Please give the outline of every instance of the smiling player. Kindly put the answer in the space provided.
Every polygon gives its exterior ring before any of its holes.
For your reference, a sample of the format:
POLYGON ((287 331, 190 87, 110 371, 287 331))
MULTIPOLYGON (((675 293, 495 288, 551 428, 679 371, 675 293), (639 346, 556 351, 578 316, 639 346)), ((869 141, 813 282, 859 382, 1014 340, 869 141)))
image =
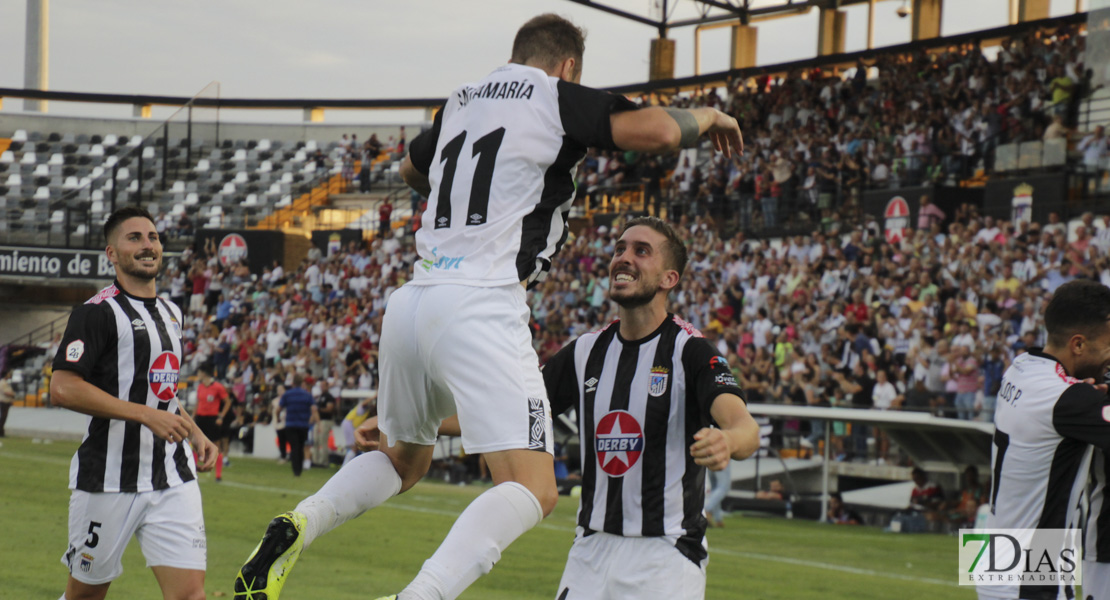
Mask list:
POLYGON ((582 489, 576 535, 557 596, 559 600, 608 599, 703 599, 707 556, 704 537, 707 521, 703 513, 706 468, 721 471, 731 459, 747 459, 759 446, 758 426, 748 412, 728 364, 694 327, 666 310, 667 295, 678 285, 687 260, 686 249, 671 227, 656 217, 642 217, 627 222, 610 265, 611 297, 619 306, 619 319, 601 331, 585 334, 563 348, 544 366, 543 375, 554 414, 576 408, 582 451, 582 489))
POLYGON ((121 557, 133 534, 139 539, 145 557, 167 598, 204 598, 206 542, 200 493, 195 471, 212 469, 219 451, 179 406, 177 391, 182 352, 181 316, 179 307, 156 296, 156 279, 162 265, 162 246, 150 213, 133 205, 114 211, 105 223, 106 252, 117 273, 116 281, 72 312, 52 369, 51 396, 56 405, 89 415, 87 431, 70 467, 69 548, 61 560, 70 573, 63 600, 99 600, 106 596, 111 582, 122 573, 121 557), (194 450, 201 464, 194 464, 194 450))

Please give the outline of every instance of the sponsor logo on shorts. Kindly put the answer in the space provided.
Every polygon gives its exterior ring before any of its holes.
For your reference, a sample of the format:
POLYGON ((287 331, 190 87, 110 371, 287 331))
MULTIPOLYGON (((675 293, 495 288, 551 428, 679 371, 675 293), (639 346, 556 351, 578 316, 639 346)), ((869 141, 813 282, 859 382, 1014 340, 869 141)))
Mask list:
POLYGON ((149 373, 149 381, 152 392, 162 401, 168 401, 176 397, 179 375, 179 360, 175 353, 169 352, 162 352, 152 363, 149 373))
POLYGON ((666 392, 669 375, 669 369, 657 366, 651 369, 651 374, 649 382, 649 394, 654 397, 662 396, 666 392))
POLYGON ((536 450, 545 450, 547 445, 546 442, 547 418, 546 403, 542 398, 537 398, 529 397, 529 449, 536 450))
POLYGON ((68 344, 66 348, 65 360, 68 362, 75 363, 80 360, 84 353, 85 346, 83 340, 75 340, 68 344))
POLYGON ((644 440, 641 425, 633 415, 626 411, 612 411, 603 416, 598 422, 595 431, 595 449, 599 466, 607 474, 613 477, 622 477, 639 459, 644 447, 644 440))

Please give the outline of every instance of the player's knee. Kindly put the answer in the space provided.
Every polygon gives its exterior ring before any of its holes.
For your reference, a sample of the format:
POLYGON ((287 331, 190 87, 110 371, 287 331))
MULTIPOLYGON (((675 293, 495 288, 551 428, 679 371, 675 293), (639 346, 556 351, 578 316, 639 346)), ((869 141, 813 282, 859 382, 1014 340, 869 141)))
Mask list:
POLYGON ((542 513, 545 518, 553 511, 558 501, 558 491, 556 487, 552 486, 538 492, 532 491, 540 505, 542 513))

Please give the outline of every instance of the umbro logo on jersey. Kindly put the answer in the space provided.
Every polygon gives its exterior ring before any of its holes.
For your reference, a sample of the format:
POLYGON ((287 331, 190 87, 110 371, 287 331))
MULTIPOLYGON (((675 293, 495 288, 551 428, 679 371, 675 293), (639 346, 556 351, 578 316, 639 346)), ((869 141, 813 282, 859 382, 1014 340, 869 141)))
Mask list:
POLYGON ((135 318, 131 323, 135 331, 145 331, 146 329, 145 322, 139 318, 135 318))
POLYGON ((592 377, 585 382, 586 392, 593 392, 596 390, 596 386, 598 382, 597 378, 592 377))
POLYGON ((478 213, 473 213, 475 214, 470 215, 470 219, 471 223, 482 223, 484 220, 484 216, 478 213))
POLYGON ((442 227, 446 227, 449 223, 449 219, 445 216, 441 216, 437 221, 438 226, 442 227))

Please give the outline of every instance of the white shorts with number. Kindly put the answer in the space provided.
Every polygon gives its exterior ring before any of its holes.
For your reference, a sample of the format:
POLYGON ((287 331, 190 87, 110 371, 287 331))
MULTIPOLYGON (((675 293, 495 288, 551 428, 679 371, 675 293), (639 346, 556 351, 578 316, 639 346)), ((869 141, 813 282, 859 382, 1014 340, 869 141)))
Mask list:
POLYGON ((121 558, 133 534, 138 539, 148 567, 162 566, 203 571, 206 567, 206 537, 203 519, 201 495, 196 480, 169 489, 139 493, 91 493, 74 489, 71 494, 69 513, 69 548, 61 560, 69 570, 72 577, 84 583, 93 585, 107 583, 118 577, 123 571, 121 558))
POLYGON ((528 325, 530 314, 523 287, 517 284, 491 288, 440 284, 424 286, 404 285, 390 296, 382 327, 380 348, 379 425, 391 444, 397 440, 424 445, 434 445, 439 425, 444 418, 458 413, 464 451, 474 454, 514 449, 530 449, 552 452, 552 424, 548 399, 528 325))
POLYGON ((585 537, 578 537, 572 546, 556 597, 559 600, 703 600, 705 596, 706 580, 704 565, 695 564, 675 547, 673 537, 625 537, 599 532, 585 537))

